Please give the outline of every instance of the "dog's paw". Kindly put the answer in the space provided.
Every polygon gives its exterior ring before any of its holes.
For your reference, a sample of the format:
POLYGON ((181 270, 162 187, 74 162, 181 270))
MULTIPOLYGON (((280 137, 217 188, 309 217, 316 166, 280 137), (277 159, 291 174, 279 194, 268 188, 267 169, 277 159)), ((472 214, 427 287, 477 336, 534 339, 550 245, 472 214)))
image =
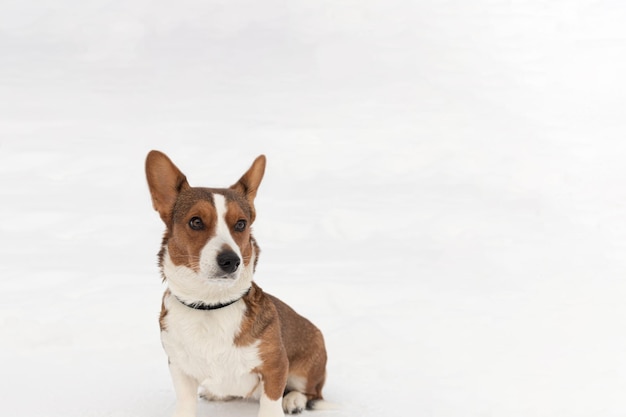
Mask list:
POLYGON ((283 410, 281 406, 281 399, 274 400, 270 400, 264 393, 260 399, 260 405, 259 410, 258 417, 285 417, 283 410))
POLYGON ((292 391, 283 397, 283 410, 288 414, 297 414, 302 412, 306 407, 307 401, 307 397, 303 394, 297 391, 292 391))

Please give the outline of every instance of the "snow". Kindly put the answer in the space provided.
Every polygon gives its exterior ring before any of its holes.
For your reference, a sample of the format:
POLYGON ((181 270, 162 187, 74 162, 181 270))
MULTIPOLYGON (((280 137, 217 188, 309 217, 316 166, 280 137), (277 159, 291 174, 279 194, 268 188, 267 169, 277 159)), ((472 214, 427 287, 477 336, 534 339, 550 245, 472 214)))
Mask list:
MULTIPOLYGON (((174 398, 156 322, 163 289, 155 263, 163 226, 151 206, 142 166, 149 149, 165 150, 195 185, 220 186, 232 184, 261 152, 268 156, 267 173, 258 196, 255 234, 263 250, 255 281, 316 323, 324 332, 330 354, 325 397, 341 406, 339 410, 306 412, 317 417, 414 415, 443 417, 620 416, 626 415, 626 333, 621 330, 625 321, 626 179, 626 81, 626 4, 616 1, 388 1, 184 0, 174 4, 142 0, 3 2, 0 6, 0 278, 0 370, 0 414, 13 417, 82 417, 171 416, 174 398)), ((255 402, 201 403, 198 416, 256 416, 255 402)))

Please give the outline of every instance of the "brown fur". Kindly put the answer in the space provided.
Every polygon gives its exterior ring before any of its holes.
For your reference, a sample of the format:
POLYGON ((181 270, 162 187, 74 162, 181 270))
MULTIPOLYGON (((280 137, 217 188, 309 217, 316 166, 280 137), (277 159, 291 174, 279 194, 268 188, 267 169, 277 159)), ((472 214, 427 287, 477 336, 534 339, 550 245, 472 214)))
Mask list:
POLYGON ((322 390, 325 380, 325 370, 327 359, 324 340, 321 331, 308 320, 297 313, 290 307, 279 299, 269 294, 266 294, 275 307, 280 319, 282 340, 287 352, 289 363, 289 374, 304 378, 306 382, 305 394, 309 400, 322 399, 322 390))
POLYGON ((247 307, 246 317, 242 325, 240 333, 235 340, 235 344, 241 346, 251 345, 257 338, 261 340, 260 351, 263 364, 259 371, 265 381, 277 382, 270 387, 275 397, 268 395, 273 399, 278 398, 284 394, 288 374, 303 378, 306 382, 305 394, 308 400, 322 399, 322 389, 325 379, 326 353, 322 334, 311 322, 298 314, 287 305, 277 298, 265 292, 254 283, 248 295, 244 297, 247 307), (283 340, 278 345, 275 340, 283 340))

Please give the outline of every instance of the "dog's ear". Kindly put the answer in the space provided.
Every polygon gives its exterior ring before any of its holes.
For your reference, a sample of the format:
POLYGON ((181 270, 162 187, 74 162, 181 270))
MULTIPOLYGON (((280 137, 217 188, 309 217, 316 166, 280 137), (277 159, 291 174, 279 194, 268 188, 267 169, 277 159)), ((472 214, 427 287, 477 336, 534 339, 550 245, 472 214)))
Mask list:
POLYGON ((168 225, 169 225, 174 204, 180 192, 190 187, 184 174, 178 169, 166 155, 159 151, 153 150, 147 155, 146 162, 146 174, 154 209, 159 212, 161 219, 168 225))
POLYGON ((254 200, 256 196, 258 188, 264 175, 266 163, 266 157, 263 155, 259 155, 255 160, 252 165, 244 175, 240 178, 238 182, 231 186, 230 188, 245 196, 251 208, 251 222, 253 222, 255 218, 254 200))

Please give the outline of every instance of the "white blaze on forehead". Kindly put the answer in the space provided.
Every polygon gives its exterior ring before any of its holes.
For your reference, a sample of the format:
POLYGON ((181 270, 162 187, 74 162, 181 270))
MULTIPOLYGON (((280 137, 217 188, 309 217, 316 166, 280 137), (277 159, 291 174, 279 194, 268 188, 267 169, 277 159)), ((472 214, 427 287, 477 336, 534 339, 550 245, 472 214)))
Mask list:
POLYGON ((233 238, 229 227, 226 221, 227 206, 225 196, 220 194, 213 194, 213 199, 216 211, 217 220, 216 225, 216 231, 215 236, 210 239, 206 246, 215 248, 218 252, 222 250, 223 246, 228 245, 241 259, 241 253, 239 248, 233 238))

